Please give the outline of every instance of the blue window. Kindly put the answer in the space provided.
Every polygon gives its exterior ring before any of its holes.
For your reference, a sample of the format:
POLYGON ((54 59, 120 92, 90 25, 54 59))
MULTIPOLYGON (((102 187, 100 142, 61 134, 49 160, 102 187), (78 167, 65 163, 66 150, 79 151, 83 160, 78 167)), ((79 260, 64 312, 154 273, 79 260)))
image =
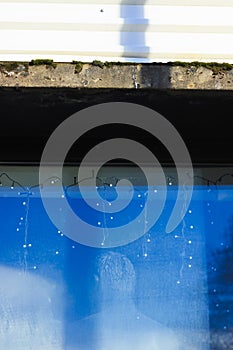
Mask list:
MULTIPOLYGON (((127 208, 114 215, 100 207, 95 195, 96 188, 83 188, 93 205, 93 209, 85 203, 78 186, 67 186, 65 193, 67 201, 75 214, 102 233, 103 245, 96 247, 86 245, 68 237, 69 217, 62 207, 57 212, 58 221, 62 223, 63 231, 52 222, 42 203, 40 188, 28 174, 28 183, 21 185, 21 171, 28 172, 27 167, 1 174, 0 201, 1 214, 0 227, 1 236, 0 257, 0 304, 1 312, 0 335, 0 349, 78 349, 85 350, 166 349, 223 349, 223 342, 229 350, 233 325, 233 191, 232 185, 195 184, 191 201, 187 207, 184 199, 185 216, 171 233, 166 233, 166 226, 174 206, 179 188, 173 182, 168 185, 165 205, 157 221, 151 227, 147 204, 148 187, 135 184, 131 201, 127 208), (133 240, 130 231, 121 244, 105 247, 106 242, 111 242, 112 229, 127 227, 136 217, 135 230, 138 226, 144 232, 133 240), (144 217, 139 216, 144 209, 144 217)), ((109 207, 117 197, 115 182, 101 182, 98 191, 100 196, 109 207)), ((56 200, 56 180, 50 179, 48 183, 43 185, 50 194, 51 203, 56 200)), ((153 187, 154 197, 152 205, 156 208, 161 200, 162 186, 153 187)), ((87 234, 77 226, 78 236, 87 234)), ((122 188, 123 197, 128 195, 128 188, 122 188)))

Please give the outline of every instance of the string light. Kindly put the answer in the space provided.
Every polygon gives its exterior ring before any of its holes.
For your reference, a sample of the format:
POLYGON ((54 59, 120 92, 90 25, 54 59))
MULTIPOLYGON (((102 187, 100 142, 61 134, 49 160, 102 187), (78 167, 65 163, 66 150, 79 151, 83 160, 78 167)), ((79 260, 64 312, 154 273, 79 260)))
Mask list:
POLYGON ((15 185, 16 185, 25 191, 27 191, 27 188, 22 185, 17 181, 10 176, 5 172, 4 172, 0 174, 0 186, 3 186, 2 179, 3 177, 4 179, 4 177, 12 183, 11 188, 12 189, 14 189, 15 185))
POLYGON ((227 177, 232 177, 233 179, 233 174, 231 173, 226 173, 222 175, 216 180, 216 184, 221 183, 224 178, 227 177))
MULTIPOLYGON (((55 176, 47 179, 42 183, 33 185, 29 187, 25 187, 6 173, 5 172, 0 174, 0 186, 2 187, 5 180, 8 180, 11 185, 10 188, 14 191, 18 186, 20 188, 20 192, 17 193, 20 195, 33 195, 32 188, 42 188, 48 183, 53 185, 57 183, 62 184, 64 189, 65 194, 72 187, 76 186, 78 187, 80 183, 85 181, 89 179, 93 179, 93 177, 83 179, 78 182, 76 175, 73 179, 73 183, 67 186, 64 185, 61 179, 55 176)), ((198 178, 207 183, 208 186, 212 185, 212 184, 216 186, 222 184, 226 176, 227 177, 232 177, 233 179, 233 174, 226 173, 222 175, 215 181, 213 181, 203 177, 195 176, 195 178, 198 178)), ((116 186, 119 180, 118 178, 111 179, 111 182, 107 182, 106 179, 101 179, 99 176, 97 179, 99 184, 104 187, 105 190, 111 189, 116 186)), ((195 259, 191 256, 189 256, 190 253, 187 255, 188 261, 186 259, 186 268, 192 269, 188 271, 191 275, 193 269, 195 269, 195 259)), ((176 285, 177 283, 177 289, 182 288, 182 285, 184 285, 183 281, 179 275, 173 280, 176 285), (180 281, 175 279, 180 278, 180 281)), ((148 258, 144 260, 149 262, 150 256, 150 251, 137 256, 137 257, 148 258)), ((24 251, 26 255, 30 249, 27 248, 32 247, 32 243, 20 245, 24 248, 24 251)), ((53 254, 58 255, 57 260, 62 254, 62 250, 55 251, 56 247, 53 251, 53 254)), ((171 187, 174 183, 173 179, 169 176, 167 179, 169 187, 170 185, 171 187)), ((37 270, 37 266, 32 264, 31 269, 37 270)), ((104 222, 98 221, 98 226, 103 225, 104 227, 104 222)), ((145 237, 147 243, 151 242, 152 239, 145 237)), ((27 205, 26 198, 22 203, 25 207, 27 205)), ((20 225, 16 230, 21 232, 22 228, 20 225)), ((222 304, 214 304, 216 308, 222 306, 222 304)), ((190 244, 193 242, 191 240, 187 241, 186 239, 186 243, 190 244)), ((141 194, 136 195, 139 199, 143 196, 141 194)), ((58 229, 58 233, 61 237, 63 234, 58 229)), ((190 215, 193 211, 189 208, 188 212, 190 215)), ((189 225, 190 229, 194 229, 194 225, 189 225)), ((139 204, 142 209, 145 204, 139 204)), ((74 244, 69 248, 75 249, 74 244)), ((175 234, 174 238, 179 238, 179 236, 175 234)), ((212 270, 216 272, 216 268, 214 266, 212 270)), ((110 219, 112 220, 115 218, 111 215, 110 219)), ((231 311, 227 308, 226 312, 228 313, 231 311)), ((25 219, 21 216, 20 219, 22 221, 25 219)), ((102 242, 100 246, 104 246, 104 242, 102 242)), ((157 189, 153 191, 157 194, 157 189)), ((99 206, 98 201, 95 206, 99 206)), ((215 288, 212 293, 216 293, 215 288)), ((33 251, 34 247, 30 250, 33 251)), ((221 242, 220 245, 224 245, 221 242)), ((224 330, 226 327, 224 325, 224 330)), ((98 189, 98 185, 96 188, 98 189)), ((110 205, 112 204, 108 203, 110 205)))
MULTIPOLYGON (((198 179, 202 180, 202 182, 206 183, 208 186, 213 185, 216 187, 219 185, 221 185, 223 183, 223 179, 226 177, 230 177, 233 178, 233 173, 224 173, 215 180, 211 180, 205 177, 199 175, 195 175, 194 174, 193 179, 198 179)), ((189 174, 188 175, 189 177, 189 174)))
MULTIPOLYGON (((39 183, 28 187, 23 186, 21 183, 13 178, 5 172, 0 173, 0 185, 2 188, 3 184, 2 179, 7 178, 5 179, 11 182, 11 189, 13 190, 18 186, 22 191, 18 192, 19 195, 26 195, 28 196, 33 194, 32 190, 35 188, 42 188, 48 183, 53 184, 60 183, 63 187, 66 194, 70 188, 75 186, 79 186, 80 183, 94 178, 94 171, 91 177, 84 178, 77 182, 77 176, 74 176, 72 185, 65 186, 63 182, 60 178, 56 176, 52 176, 46 179, 43 183, 39 183)), ((106 179, 98 177, 96 179, 100 186, 104 187, 104 190, 106 190, 117 186, 118 181, 119 183, 119 179, 120 178, 114 177, 116 176, 106 179)), ((224 177, 232 177, 233 179, 233 174, 229 173, 225 173, 218 178, 214 181, 204 177, 197 175, 193 177, 199 179, 206 183, 208 186, 212 184, 216 186, 222 184, 224 177)), ((170 187, 174 184, 175 180, 172 176, 167 176, 167 183, 170 187)), ((131 182, 134 183, 137 178, 130 177, 131 182)), ((134 191, 140 192, 142 190, 134 187, 134 191)), ((21 205, 25 206, 27 205, 27 201, 23 201, 21 205)), ((97 226, 102 226, 101 220, 97 222, 97 226)), ((139 193, 136 197, 140 198, 143 196, 139 193)), ((189 208, 188 212, 190 215, 193 211, 189 208)), ((150 243, 150 238, 148 238, 146 243, 150 243)), ((143 208, 144 204, 140 203, 140 207, 143 208)), ((190 229, 194 229, 193 225, 190 225, 190 229)), ((189 239, 188 244, 190 244, 193 242, 189 239)), ((112 220, 115 218, 111 215, 110 219, 112 220)), ((156 193, 159 191, 155 188, 154 191, 156 193)), ((96 206, 99 206, 99 203, 97 201, 96 206)), ((179 236, 175 235, 175 238, 179 238, 179 236)), ((145 253, 144 256, 147 257, 147 253, 145 253)), ((15 230, 19 231, 19 227, 15 230)), ((27 246, 25 245, 22 247, 26 248, 27 246)), ((28 247, 32 246, 29 243, 28 247)), ((60 234, 62 237, 63 235, 61 232, 60 234)), ((20 220, 24 220, 21 217, 20 220)), ((108 204, 111 205, 110 201, 108 204)), ((95 187, 98 189, 98 186, 95 187)), ((57 255, 59 252, 56 252, 57 255)), ((191 264, 188 265, 191 267, 191 264)), ((64 194, 62 197, 64 198, 64 194)), ((213 222, 210 223, 213 224, 213 222)))
POLYGON ((207 186, 210 186, 211 184, 216 186, 216 182, 207 178, 203 177, 204 176, 195 175, 194 174, 193 179, 199 179, 203 181, 204 182, 206 182, 207 186))
MULTIPOLYGON (((91 177, 84 178, 77 182, 77 177, 75 176, 72 184, 65 186, 63 182, 60 178, 56 176, 52 176, 47 179, 42 183, 40 183, 27 187, 23 186, 20 182, 11 177, 10 175, 3 171, 0 175, 0 187, 4 186, 2 180, 5 176, 5 178, 12 183, 11 184, 10 188, 13 190, 16 186, 21 188, 25 192, 19 192, 21 195, 31 193, 29 194, 34 194, 30 191, 35 187, 43 188, 44 185, 49 182, 53 185, 58 182, 63 186, 65 192, 67 192, 69 188, 80 185, 80 183, 94 178, 94 172, 91 177)), ((199 179, 203 182, 210 186, 211 184, 215 186, 222 184, 225 177, 229 177, 233 178, 233 173, 224 173, 218 178, 214 181, 202 176, 196 175, 193 176, 193 179, 199 179)), ((96 176, 96 179, 100 184, 105 189, 116 187, 118 182, 119 182, 119 178, 115 177, 108 178, 109 182, 102 178, 96 176)), ((176 179, 169 175, 167 178, 167 185, 172 186, 176 180, 176 179)), ((129 180, 136 183, 137 178, 130 177, 129 180)), ((138 198, 140 198, 142 194, 138 194, 138 198)), ((134 186, 134 190, 137 190, 136 186, 134 186)), ((153 190, 156 194, 157 189, 153 190)), ((192 211, 190 210, 187 212, 192 213, 192 211)), ((95 187, 98 189, 98 186, 95 187)), ((62 197, 64 198, 64 194, 62 197)))
POLYGON ((174 185, 173 184, 174 179, 175 180, 172 176, 168 176, 167 180, 167 184, 170 186, 174 185))
MULTIPOLYGON (((104 188, 105 189, 113 187, 116 187, 117 183, 118 183, 119 179, 115 177, 111 178, 113 177, 110 178, 110 182, 107 182, 103 179, 97 176, 96 179, 104 188), (113 181, 111 180, 112 178, 113 180, 113 181)), ((65 192, 67 192, 69 189, 70 188, 77 186, 82 182, 89 180, 93 180, 94 178, 94 173, 93 171, 92 176, 84 178, 79 181, 77 181, 77 177, 75 175, 74 178, 73 183, 67 186, 62 186, 65 188, 65 192)), ((98 189, 98 186, 96 186, 96 189, 98 189)))

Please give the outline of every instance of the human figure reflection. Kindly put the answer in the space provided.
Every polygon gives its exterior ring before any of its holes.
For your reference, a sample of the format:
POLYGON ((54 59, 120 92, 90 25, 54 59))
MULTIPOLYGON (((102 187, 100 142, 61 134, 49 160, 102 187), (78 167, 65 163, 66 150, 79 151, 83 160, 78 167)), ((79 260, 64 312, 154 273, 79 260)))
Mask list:
POLYGON ((136 280, 135 271, 133 265, 127 257, 121 254, 113 252, 108 252, 99 257, 97 265, 97 273, 95 277, 98 286, 101 311, 77 322, 70 327, 68 338, 70 342, 68 349, 93 350, 127 350, 131 349, 138 350, 181 350, 178 338, 173 332, 164 326, 142 314, 136 307, 134 301, 134 296, 136 280))

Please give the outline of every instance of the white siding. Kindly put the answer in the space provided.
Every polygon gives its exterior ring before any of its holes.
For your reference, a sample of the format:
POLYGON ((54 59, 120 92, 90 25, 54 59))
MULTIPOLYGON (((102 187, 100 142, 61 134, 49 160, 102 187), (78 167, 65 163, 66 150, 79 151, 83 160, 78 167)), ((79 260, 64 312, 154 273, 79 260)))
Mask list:
POLYGON ((110 61, 152 62, 185 61, 197 60, 202 61, 233 62, 233 0, 176 0, 66 0, 13 0, 4 1, 0 0, 0 61, 13 60, 23 61, 39 58, 49 58, 59 62, 68 62, 74 60, 90 62, 94 60, 110 61))

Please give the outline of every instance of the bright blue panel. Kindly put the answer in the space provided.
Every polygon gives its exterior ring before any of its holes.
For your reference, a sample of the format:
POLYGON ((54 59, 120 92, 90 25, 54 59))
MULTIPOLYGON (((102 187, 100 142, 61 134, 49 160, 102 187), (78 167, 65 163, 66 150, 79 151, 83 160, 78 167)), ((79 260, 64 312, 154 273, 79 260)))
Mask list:
MULTIPOLYGON (((63 349, 116 350, 134 349, 138 350, 209 349, 209 331, 221 330, 226 332, 233 326, 232 277, 233 255, 232 251, 233 239, 233 194, 232 187, 195 187, 192 201, 183 220, 174 232, 169 234, 165 233, 165 228, 176 198, 177 190, 175 186, 170 185, 164 210, 156 224, 147 232, 145 219, 145 234, 139 239, 127 245, 110 249, 100 249, 84 246, 68 238, 53 225, 44 209, 39 193, 35 191, 32 195, 20 194, 17 190, 1 187, 0 198, 1 217, 0 224, 1 240, 0 257, 1 261, 0 274, 1 281, 0 290, 1 303, 0 349, 63 349)), ((106 215, 94 211, 86 206, 79 194, 68 195, 70 204, 75 212, 90 223, 102 222, 109 227, 117 227, 127 223, 138 214, 145 201, 145 188, 138 186, 132 202, 126 211, 111 219, 110 214, 106 215)), ((114 189, 108 188, 108 194, 104 189, 100 190, 102 196, 108 196, 108 200, 115 199, 114 189)))

